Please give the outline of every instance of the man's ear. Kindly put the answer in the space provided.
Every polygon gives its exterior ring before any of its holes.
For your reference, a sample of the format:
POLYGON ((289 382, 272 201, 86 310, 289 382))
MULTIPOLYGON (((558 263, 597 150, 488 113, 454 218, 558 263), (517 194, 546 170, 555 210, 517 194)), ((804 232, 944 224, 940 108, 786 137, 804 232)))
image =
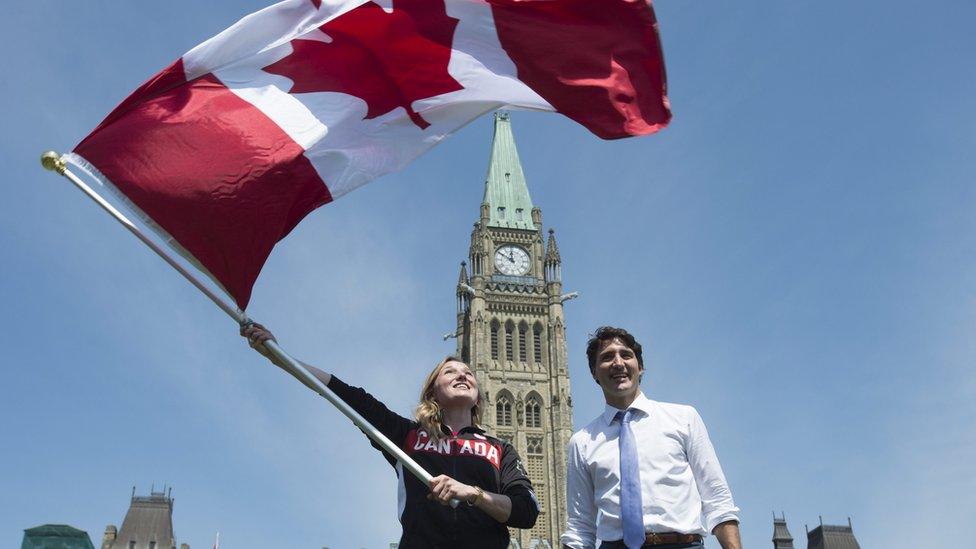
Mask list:
POLYGON ((591 368, 591 376, 596 384, 599 386, 600 384, 595 374, 595 370, 591 368))

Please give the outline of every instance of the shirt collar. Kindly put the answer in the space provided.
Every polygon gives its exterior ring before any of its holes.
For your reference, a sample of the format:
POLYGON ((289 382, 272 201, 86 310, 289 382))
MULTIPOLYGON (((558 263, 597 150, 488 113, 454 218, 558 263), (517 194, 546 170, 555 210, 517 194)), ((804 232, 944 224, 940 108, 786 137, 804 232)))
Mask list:
MULTIPOLYGON (((646 397, 641 390, 628 409, 633 409, 638 410, 644 413, 644 415, 650 415, 653 409, 653 401, 646 397)), ((617 413, 621 410, 610 405, 611 404, 606 404, 605 409, 602 416, 606 424, 610 425, 617 413)))

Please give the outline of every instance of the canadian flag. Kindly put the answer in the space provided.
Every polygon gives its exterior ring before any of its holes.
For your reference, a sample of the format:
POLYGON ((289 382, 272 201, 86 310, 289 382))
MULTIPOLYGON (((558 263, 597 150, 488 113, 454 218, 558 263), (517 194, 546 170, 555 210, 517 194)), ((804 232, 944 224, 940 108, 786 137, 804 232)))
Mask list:
POLYGON ((670 121, 663 61, 654 13, 648 0, 285 0, 248 16, 182 56, 131 94, 68 157, 117 190, 154 226, 222 286, 243 310, 260 270, 274 246, 310 211, 385 173, 396 170, 478 116, 503 106, 563 113, 606 139, 653 133, 670 121))

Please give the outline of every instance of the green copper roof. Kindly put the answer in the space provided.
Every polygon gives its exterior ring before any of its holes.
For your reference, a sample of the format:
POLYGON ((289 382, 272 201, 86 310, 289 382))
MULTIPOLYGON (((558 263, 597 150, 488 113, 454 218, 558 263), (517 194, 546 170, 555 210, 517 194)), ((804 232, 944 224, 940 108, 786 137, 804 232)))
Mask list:
POLYGON ((489 227, 497 227, 536 230, 531 214, 533 207, 519 158, 511 128, 510 118, 508 112, 496 112, 494 133, 483 201, 489 205, 489 227))
POLYGON ((21 549, 95 549, 86 532, 67 525, 47 524, 37 527, 26 529, 22 543, 21 549))

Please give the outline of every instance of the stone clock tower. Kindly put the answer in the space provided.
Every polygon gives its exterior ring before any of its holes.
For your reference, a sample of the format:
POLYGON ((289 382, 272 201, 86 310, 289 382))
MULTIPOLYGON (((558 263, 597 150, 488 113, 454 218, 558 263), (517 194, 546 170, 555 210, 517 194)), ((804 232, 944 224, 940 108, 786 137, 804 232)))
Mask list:
POLYGON ((563 303, 576 295, 562 293, 560 256, 552 229, 544 240, 541 210, 532 204, 515 144, 508 113, 496 113, 492 146, 480 216, 472 232, 468 261, 462 263, 457 288, 457 353, 476 370, 487 407, 482 421, 487 430, 515 445, 534 484, 541 511, 535 527, 529 531, 512 530, 512 539, 522 547, 559 547, 559 537, 566 521, 566 445, 573 431, 564 320, 563 303))

